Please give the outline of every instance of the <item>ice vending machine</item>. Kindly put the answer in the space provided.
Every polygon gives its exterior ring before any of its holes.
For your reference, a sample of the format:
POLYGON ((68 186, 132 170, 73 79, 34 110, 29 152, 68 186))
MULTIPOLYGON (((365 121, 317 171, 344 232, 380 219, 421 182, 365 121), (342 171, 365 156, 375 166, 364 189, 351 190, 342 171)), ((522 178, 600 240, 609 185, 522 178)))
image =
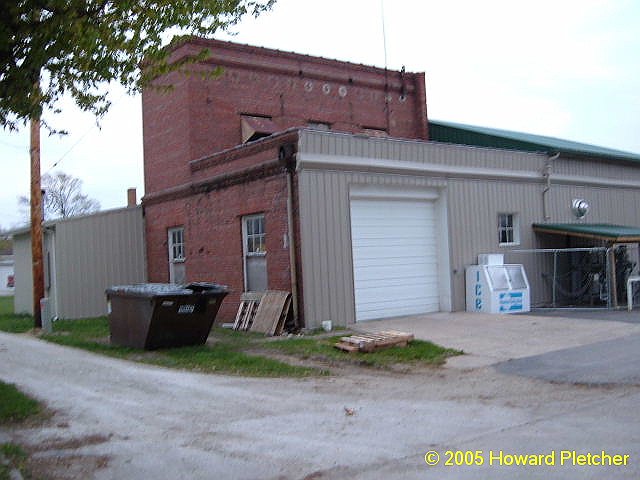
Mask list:
POLYGON ((490 313, 514 313, 530 311, 530 287, 523 266, 518 264, 510 264, 504 265, 502 254, 493 254, 489 255, 478 255, 478 265, 467 266, 466 273, 466 296, 467 311, 490 313))

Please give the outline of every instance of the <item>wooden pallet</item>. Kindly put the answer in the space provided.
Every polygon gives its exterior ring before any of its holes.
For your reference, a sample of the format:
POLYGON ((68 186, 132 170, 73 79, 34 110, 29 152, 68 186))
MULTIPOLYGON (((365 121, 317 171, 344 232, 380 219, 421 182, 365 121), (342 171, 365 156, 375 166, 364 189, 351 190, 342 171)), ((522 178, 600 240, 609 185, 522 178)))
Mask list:
POLYGON ((253 322, 259 306, 260 301, 262 297, 262 293, 250 292, 241 294, 241 299, 238 311, 233 326, 233 330, 244 331, 248 331, 253 322))
POLYGON ((339 342, 335 344, 335 348, 350 352, 363 352, 370 353, 385 348, 397 346, 400 347, 405 347, 414 339, 414 335, 410 333, 395 331, 381 331, 381 332, 357 334, 347 337, 342 337, 339 342))
POLYGON ((291 293, 284 291, 266 291, 261 300, 251 326, 250 330, 253 332, 259 332, 269 336, 281 335, 284 328, 285 322, 291 307, 291 293))

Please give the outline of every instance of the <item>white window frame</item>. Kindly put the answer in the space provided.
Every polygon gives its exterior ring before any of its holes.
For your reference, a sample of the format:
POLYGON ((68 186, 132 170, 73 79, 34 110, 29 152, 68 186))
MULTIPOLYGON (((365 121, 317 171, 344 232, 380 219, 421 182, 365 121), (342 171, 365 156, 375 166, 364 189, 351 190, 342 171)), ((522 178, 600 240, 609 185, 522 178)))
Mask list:
POLYGON ((500 247, 515 246, 520 245, 520 239, 519 216, 517 213, 511 212, 499 212, 497 216, 498 243, 500 247), (506 237, 506 241, 502 241, 503 237, 506 237), (506 221, 502 222, 504 218, 506 221))
POLYGON ((243 250, 245 257, 250 256, 265 256, 267 252, 266 247, 266 237, 265 214, 256 214, 243 217, 242 222, 243 244, 243 250), (248 223, 256 220, 262 220, 262 232, 257 233, 253 231, 249 234, 249 228, 248 223), (259 240, 259 250, 255 250, 255 240, 259 240), (252 240, 253 249, 249 247, 249 240, 252 240))
POLYGON ((168 247, 169 261, 172 263, 184 263, 186 259, 185 243, 184 236, 184 227, 176 227, 168 229, 168 247), (177 242, 174 235, 178 235, 177 242), (176 250, 179 253, 176 256, 176 250))

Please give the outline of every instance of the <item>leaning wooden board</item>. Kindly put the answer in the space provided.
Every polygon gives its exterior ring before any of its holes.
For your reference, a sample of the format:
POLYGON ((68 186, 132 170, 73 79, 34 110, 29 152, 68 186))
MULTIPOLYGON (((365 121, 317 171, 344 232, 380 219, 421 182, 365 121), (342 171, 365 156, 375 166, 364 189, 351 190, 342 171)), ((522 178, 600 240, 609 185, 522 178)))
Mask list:
POLYGON ((251 326, 250 331, 263 333, 272 336, 281 334, 291 303, 291 293, 284 291, 266 291, 262 297, 251 326))

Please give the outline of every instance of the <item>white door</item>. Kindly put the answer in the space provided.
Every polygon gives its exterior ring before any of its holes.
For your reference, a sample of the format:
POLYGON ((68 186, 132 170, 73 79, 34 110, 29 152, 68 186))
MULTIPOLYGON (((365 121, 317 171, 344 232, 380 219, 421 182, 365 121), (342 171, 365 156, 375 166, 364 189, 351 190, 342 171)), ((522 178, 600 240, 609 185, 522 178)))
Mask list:
POLYGON ((168 245, 169 267, 169 282, 172 284, 182 284, 186 283, 185 256, 184 229, 183 227, 168 229, 168 245))
POLYGON ((245 291, 261 292, 267 290, 268 286, 266 241, 265 218, 263 214, 247 216, 243 218, 243 245, 245 276, 245 291))
POLYGON ((435 206, 433 201, 421 200, 351 199, 351 225, 355 295, 356 321, 360 321, 406 315, 419 314, 439 311, 437 240, 435 206))

